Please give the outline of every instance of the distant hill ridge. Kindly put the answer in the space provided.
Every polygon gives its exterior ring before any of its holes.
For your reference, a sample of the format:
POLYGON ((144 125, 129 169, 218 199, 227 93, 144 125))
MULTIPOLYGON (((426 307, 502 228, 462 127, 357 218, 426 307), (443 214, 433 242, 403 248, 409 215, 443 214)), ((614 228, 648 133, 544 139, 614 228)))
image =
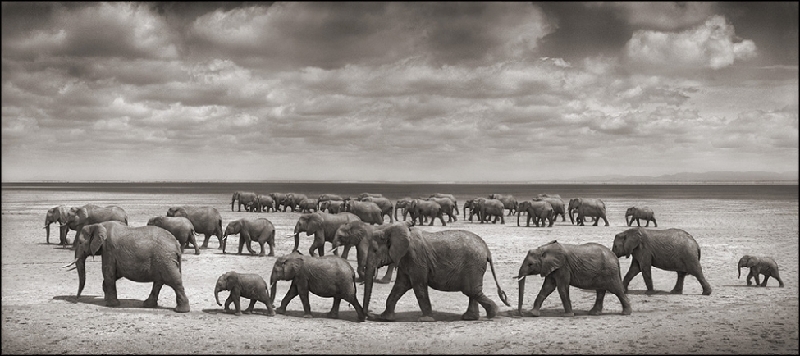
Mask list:
POLYGON ((707 172, 686 172, 657 176, 635 176, 613 175, 582 177, 575 179, 583 181, 650 182, 722 182, 757 181, 777 181, 798 182, 798 172, 777 172, 755 171, 711 171, 707 172))

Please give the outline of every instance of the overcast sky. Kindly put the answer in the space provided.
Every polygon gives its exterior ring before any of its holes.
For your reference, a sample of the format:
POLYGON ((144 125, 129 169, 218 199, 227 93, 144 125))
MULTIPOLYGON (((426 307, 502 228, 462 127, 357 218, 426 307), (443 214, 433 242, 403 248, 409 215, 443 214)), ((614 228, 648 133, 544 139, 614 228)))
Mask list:
POLYGON ((654 176, 682 172, 725 171, 798 171, 798 3, 520 3, 212 3, 2 3, 2 181, 57 180, 311 180, 384 181, 547 181, 613 174, 654 176))

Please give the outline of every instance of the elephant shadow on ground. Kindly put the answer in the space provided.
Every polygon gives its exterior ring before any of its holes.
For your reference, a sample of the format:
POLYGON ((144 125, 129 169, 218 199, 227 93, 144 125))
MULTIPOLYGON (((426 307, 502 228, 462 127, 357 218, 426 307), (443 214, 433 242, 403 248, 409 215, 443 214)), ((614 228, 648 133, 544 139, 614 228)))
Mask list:
POLYGON ((772 286, 768 285, 769 286, 761 287, 760 285, 752 284, 754 285, 741 284, 737 284, 729 285, 731 284, 727 285, 721 285, 721 287, 735 287, 754 288, 763 288, 767 289, 774 288, 776 289, 781 288, 776 285, 772 286))
MULTIPOLYGON (((431 315, 436 322, 458 322, 462 321, 462 313, 457 313, 439 312, 433 311, 431 315)), ((408 312, 396 312, 394 323, 401 322, 411 322, 415 323, 419 322, 418 319, 422 317, 422 311, 410 311, 408 312)), ((478 321, 485 321, 491 319, 486 319, 485 313, 482 313, 478 321)), ((375 313, 374 311, 370 311, 370 316, 379 317, 381 313, 375 313)), ((498 312, 498 317, 504 312, 498 312)), ((377 319, 374 320, 377 322, 384 322, 377 319)))
MULTIPOLYGON (((672 294, 671 292, 663 290, 655 290, 651 292, 647 293, 649 292, 646 290, 632 290, 630 288, 626 294, 633 295, 661 295, 665 294, 667 295, 672 294)), ((685 294, 687 293, 682 293, 685 294)))
MULTIPOLYGON (((338 316, 338 318, 330 320, 340 320, 347 321, 358 322, 358 316, 354 309, 345 308, 345 304, 343 301, 338 316)), ((288 308, 284 314, 278 314, 275 316, 280 316, 294 318, 298 318, 303 319, 304 312, 301 310, 290 310, 288 308)), ((326 316, 329 309, 324 312, 311 312, 313 319, 331 319, 326 316)))
MULTIPOLYGON (((204 313, 218 315, 225 315, 236 316, 232 307, 230 312, 226 312, 222 306, 218 308, 210 308, 202 309, 203 314, 204 313)), ((244 310, 242 310, 242 315, 251 315, 264 316, 268 316, 267 309, 265 308, 254 308, 253 312, 248 314, 249 313, 244 313, 244 310)))
MULTIPOLYGON (((565 317, 563 308, 555 308, 553 309, 540 309, 540 315, 537 317, 530 315, 530 310, 523 310, 524 318, 560 318, 565 317)), ((589 309, 583 310, 573 309, 574 316, 569 318, 580 317, 594 318, 601 317, 620 317, 620 311, 604 311, 597 315, 589 315, 589 309)), ((503 312, 497 314, 514 318, 520 318, 519 314, 517 310, 510 310, 503 312)), ((636 311, 638 315, 642 312, 636 311)))
POLYGON ((175 306, 159 306, 155 308, 147 308, 143 306, 144 301, 137 299, 127 299, 119 298, 120 305, 117 307, 107 307, 104 296, 92 295, 82 295, 77 301, 75 295, 61 295, 59 296, 54 296, 53 299, 66 301, 73 304, 81 303, 82 304, 91 304, 106 308, 110 310, 130 312, 144 312, 162 310, 173 310, 175 306))

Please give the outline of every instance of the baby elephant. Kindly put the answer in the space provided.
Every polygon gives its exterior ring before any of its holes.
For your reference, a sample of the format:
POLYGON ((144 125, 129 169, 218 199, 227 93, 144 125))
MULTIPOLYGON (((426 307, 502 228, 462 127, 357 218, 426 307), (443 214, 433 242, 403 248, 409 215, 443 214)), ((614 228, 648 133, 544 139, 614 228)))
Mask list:
POLYGON ((240 302, 240 296, 251 300, 249 306, 244 313, 252 313, 255 305, 258 300, 267 306, 267 316, 274 316, 275 312, 273 307, 271 298, 265 281, 260 275, 252 273, 238 273, 234 271, 230 271, 220 276, 215 284, 214 294, 218 305, 223 305, 219 302, 218 293, 223 290, 229 290, 230 294, 225 303, 224 308, 226 312, 230 312, 230 304, 234 302, 235 308, 235 315, 241 315, 240 302))
POLYGON ((292 281, 291 285, 276 311, 282 314, 286 313, 286 307, 293 298, 299 294, 303 305, 305 318, 313 317, 310 310, 309 299, 309 292, 319 296, 328 298, 333 297, 334 301, 331 311, 326 315, 330 318, 338 318, 339 305, 342 299, 350 303, 356 310, 358 317, 358 321, 363 321, 367 318, 356 296, 355 273, 350 263, 338 256, 315 257, 302 255, 296 250, 291 253, 278 258, 273 267, 271 277, 271 294, 274 299, 276 293, 278 280, 292 281))
POLYGON ((738 278, 741 278, 741 267, 749 267, 750 271, 747 277, 747 285, 752 285, 751 278, 755 277, 756 284, 765 287, 769 278, 772 277, 776 279, 779 283, 779 287, 784 287, 784 283, 779 276, 779 271, 777 263, 771 258, 767 257, 757 257, 748 255, 744 255, 738 262, 738 278), (765 275, 763 282, 759 282, 759 274, 765 275))
POLYGON ((533 316, 539 316, 543 301, 557 288, 565 310, 565 316, 574 316, 569 295, 569 286, 574 286, 582 289, 596 290, 597 296, 595 303, 589 314, 594 315, 600 314, 603 308, 603 301, 607 291, 616 295, 622 306, 622 315, 630 315, 632 310, 629 300, 625 294, 620 272, 619 260, 610 249, 597 243, 574 244, 562 244, 554 240, 549 243, 529 251, 519 270, 519 315, 524 315, 522 310, 525 285, 525 276, 539 274, 544 278, 544 282, 531 311, 533 316))

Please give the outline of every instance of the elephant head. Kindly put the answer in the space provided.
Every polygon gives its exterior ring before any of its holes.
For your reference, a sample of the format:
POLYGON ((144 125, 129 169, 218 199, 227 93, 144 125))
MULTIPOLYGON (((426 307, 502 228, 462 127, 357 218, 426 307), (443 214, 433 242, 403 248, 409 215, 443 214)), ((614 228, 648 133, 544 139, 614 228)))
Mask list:
POLYGON ((519 301, 518 308, 521 316, 523 303, 526 276, 531 275, 539 274, 543 277, 547 276, 563 266, 567 263, 567 251, 562 245, 555 240, 550 242, 535 249, 529 250, 520 267, 518 276, 519 284, 519 301))
POLYGON ((75 266, 68 270, 77 269, 79 276, 79 286, 76 298, 79 298, 85 286, 85 260, 87 256, 93 256, 102 253, 101 249, 106 241, 108 234, 106 228, 99 224, 84 226, 78 233, 76 238, 75 261, 63 267, 75 266))
POLYGON ((240 192, 238 191, 237 191, 233 193, 231 203, 231 210, 233 213, 234 209, 234 202, 238 199, 239 199, 240 192))
POLYGON ((299 217, 294 230, 295 246, 294 250, 297 250, 299 246, 299 232, 306 232, 306 235, 315 235, 318 231, 322 231, 323 227, 323 220, 321 215, 317 212, 311 213, 304 214, 299 217))
POLYGON ((579 198, 574 198, 569 200, 568 209, 568 214, 570 218, 572 224, 574 224, 574 210, 580 205, 581 199, 579 198))
POLYGON ((232 271, 225 273, 219 277, 215 285, 214 292, 215 298, 218 305, 222 306, 219 300, 218 295, 219 292, 225 290, 232 291, 237 288, 241 288, 239 282, 239 274, 235 272, 232 271))
POLYGON ((755 266, 758 261, 759 260, 755 257, 747 255, 745 255, 739 260, 738 265, 738 275, 737 279, 742 277, 741 276, 741 268, 743 267, 747 267, 749 268, 755 266))
POLYGON ((167 212, 166 215, 168 217, 182 216, 186 216, 185 212, 185 208, 181 207, 170 207, 167 212))
POLYGON ((68 217, 66 208, 62 205, 48 209, 45 220, 44 229, 46 229, 46 233, 47 243, 49 243, 50 228, 50 224, 57 222, 62 226, 67 225, 67 221, 68 217))
POLYGON ((633 228, 615 235, 612 251, 618 258, 624 256, 628 259, 633 251, 638 248, 643 237, 642 229, 638 228, 633 228))
POLYGON ((227 242, 227 236, 230 235, 240 234, 242 227, 242 220, 235 220, 228 223, 223 234, 222 241, 222 249, 223 253, 225 253, 227 242))
POLYGON ((394 263, 396 265, 409 251, 411 235, 410 228, 411 222, 396 222, 392 224, 373 227, 373 231, 372 236, 370 236, 366 266, 365 266, 364 289, 363 310, 367 313, 374 282, 374 278, 378 268, 394 263))
POLYGON ((271 287, 270 294, 270 303, 274 302, 274 299, 277 292, 277 281, 281 280, 288 281, 294 279, 304 264, 304 256, 299 251, 295 250, 290 253, 279 257, 275 262, 273 266, 270 278, 270 283, 271 287))
POLYGON ((531 202, 529 201, 523 201, 518 203, 517 204, 517 210, 516 208, 517 214, 517 218, 518 218, 517 222, 517 226, 520 226, 520 220, 521 212, 523 211, 527 211, 530 206, 531 202))
POLYGON ((634 221, 633 216, 637 209, 636 207, 631 207, 627 209, 625 215, 626 224, 629 226, 631 226, 633 221, 634 221), (630 221, 629 219, 630 216, 630 221))

